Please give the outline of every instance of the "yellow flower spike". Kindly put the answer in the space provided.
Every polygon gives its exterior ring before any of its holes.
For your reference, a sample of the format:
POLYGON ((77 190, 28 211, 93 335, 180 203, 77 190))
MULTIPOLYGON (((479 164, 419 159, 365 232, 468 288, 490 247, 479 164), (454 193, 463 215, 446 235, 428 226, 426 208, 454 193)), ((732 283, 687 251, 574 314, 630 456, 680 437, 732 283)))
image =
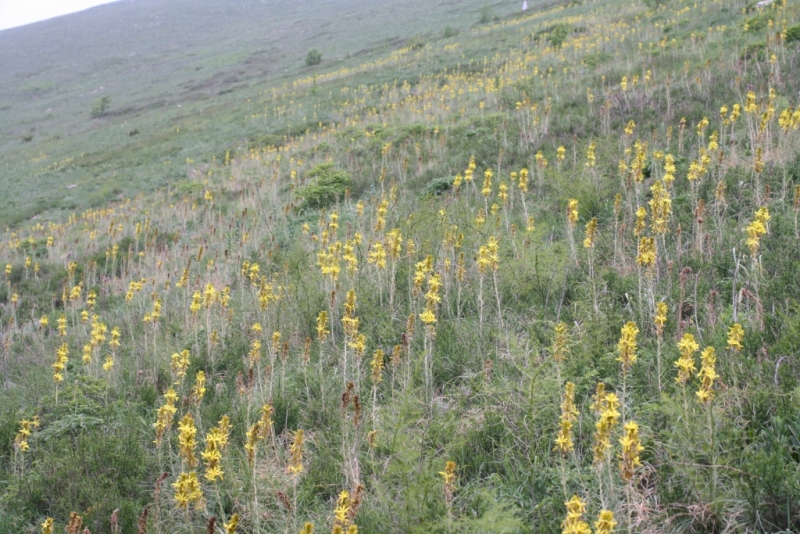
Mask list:
POLYGON ((556 443, 554 449, 564 454, 566 454, 574 450, 574 446, 572 438, 572 427, 575 420, 577 419, 578 411, 575 405, 575 385, 571 382, 567 382, 565 386, 564 397, 561 406, 561 413, 559 425, 559 431, 555 441, 556 443))
POLYGON ((53 518, 48 517, 41 526, 42 526, 41 534, 53 534, 53 525, 54 521, 53 518))
POLYGON ((562 528, 562 534, 591 534, 591 530, 588 524, 582 518, 586 509, 586 503, 575 494, 570 500, 564 503, 567 509, 567 515, 561 526, 562 528))
POLYGON ((614 515, 612 511, 606 510, 602 510, 599 515, 598 520, 594 524, 595 534, 611 534, 618 523, 614 520, 614 515))
POLYGON ((597 230, 597 218, 593 217, 586 225, 585 230, 585 238, 583 244, 584 248, 593 248, 596 236, 597 230))
POLYGON ((314 530, 315 528, 314 524, 310 522, 306 522, 300 531, 299 534, 314 534, 314 530))
POLYGON ((656 333, 658 337, 661 337, 667 320, 667 306, 665 302, 662 301, 657 303, 656 308, 656 312, 654 318, 654 322, 656 329, 656 333))
POLYGON ((742 327, 739 323, 734 323, 728 331, 727 343, 727 347, 731 350, 737 352, 741 351, 743 347, 741 343, 744 337, 744 331, 742 327))
POLYGON ((578 220, 579 215, 578 210, 578 199, 569 199, 567 209, 567 217, 570 227, 574 227, 578 220))
POLYGON ((628 322, 621 328, 621 335, 618 346, 619 357, 617 359, 621 364, 624 376, 630 370, 637 357, 637 337, 639 330, 634 322, 628 322))
POLYGON ((303 462, 304 442, 304 432, 301 428, 293 433, 293 441, 290 447, 290 464, 288 468, 288 473, 296 475, 300 473, 304 470, 303 462))
POLYGON ((654 267, 656 262, 656 250, 655 239, 652 237, 641 237, 639 240, 636 262, 640 267, 650 268, 654 267))
POLYGON ((180 474, 176 482, 172 485, 175 490, 174 497, 178 506, 186 510, 191 503, 196 508, 199 506, 203 498, 202 491, 195 471, 190 472, 184 472, 180 474))
POLYGON ((699 348, 699 345, 696 343, 693 335, 685 333, 677 345, 681 355, 674 365, 678 368, 678 373, 676 380, 679 384, 684 385, 693 375, 696 369, 695 365, 694 354, 699 348))
POLYGON ((179 423, 179 454, 186 462, 189 467, 195 467, 197 464, 197 459, 195 455, 196 442, 195 440, 197 431, 192 415, 187 413, 179 423))
POLYGON ((223 525, 225 530, 226 534, 235 534, 238 526, 238 521, 239 519, 238 514, 233 514, 230 518, 230 522, 223 525))
POLYGON ((645 449, 640 442, 638 425, 635 421, 630 421, 624 425, 625 435, 619 440, 622 450, 619 456, 619 464, 622 481, 628 482, 632 480, 636 467, 642 465, 638 454, 645 449))
POLYGON ((706 404, 712 400, 714 395, 713 383, 718 376, 715 371, 716 357, 716 353, 714 347, 708 347, 701 352, 701 369, 698 375, 701 381, 700 389, 695 393, 701 403, 706 404))

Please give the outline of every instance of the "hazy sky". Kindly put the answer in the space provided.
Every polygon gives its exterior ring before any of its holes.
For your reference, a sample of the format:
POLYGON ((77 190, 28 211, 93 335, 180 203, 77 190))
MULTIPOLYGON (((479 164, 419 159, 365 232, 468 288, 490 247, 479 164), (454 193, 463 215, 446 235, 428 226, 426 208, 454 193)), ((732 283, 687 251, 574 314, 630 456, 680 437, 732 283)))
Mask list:
POLYGON ((19 26, 86 9, 98 5, 108 3, 115 0, 0 0, 0 30, 19 26))

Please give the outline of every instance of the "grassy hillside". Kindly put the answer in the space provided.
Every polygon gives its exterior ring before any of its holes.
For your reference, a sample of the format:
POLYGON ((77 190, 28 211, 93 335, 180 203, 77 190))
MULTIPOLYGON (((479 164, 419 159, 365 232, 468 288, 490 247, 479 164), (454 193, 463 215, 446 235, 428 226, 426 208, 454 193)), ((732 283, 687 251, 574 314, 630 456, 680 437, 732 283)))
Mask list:
MULTIPOLYGON (((474 0, 459 3, 406 0, 382 4, 364 1, 262 2, 130 0, 101 6, 82 13, 0 32, 0 185, 11 194, 0 200, 0 226, 14 225, 36 216, 64 216, 72 210, 101 206, 121 194, 127 197, 175 183, 188 175, 192 161, 210 160, 216 154, 251 144, 268 134, 283 133, 298 125, 277 121, 258 124, 246 123, 260 94, 278 88, 300 76, 309 76, 360 64, 406 46, 409 40, 440 37, 448 26, 453 32, 468 28, 479 20, 484 3, 474 0), (310 69, 305 66, 306 53, 314 47, 323 52, 323 64, 310 69), (103 116, 92 116, 95 103, 104 96, 111 100, 103 116)), ((508 14, 509 6, 496 6, 493 15, 508 14)))
MULTIPOLYGON (((470 6, 455 16, 444 3, 425 14, 404 12, 431 25, 411 41, 382 44, 398 19, 383 12, 368 36, 352 30, 339 44, 362 39, 372 51, 306 69, 302 58, 322 40, 286 44, 285 73, 252 73, 171 105, 89 120, 90 99, 51 128, 77 123, 74 137, 3 144, 8 169, 33 168, 16 156, 52 143, 65 155, 83 139, 102 142, 87 162, 37 175, 54 199, 75 196, 37 211, 39 217, 8 230, 0 243, 2 347, 0 402, 0 533, 68 531, 160 533, 203 532, 792 532, 800 529, 800 370, 797 341, 800 270, 800 4, 783 0, 761 9, 743 1, 589 0, 534 5, 525 15, 470 6), (121 193, 138 193, 111 203, 91 195, 90 183, 118 176, 121 193)), ((162 85, 122 84, 156 99, 185 76, 179 70, 162 85)), ((347 6, 332 1, 330 23, 345 27, 347 6)), ((30 207, 37 197, 9 190, 8 199, 30 207)), ((237 69, 219 60, 225 76, 237 69)))

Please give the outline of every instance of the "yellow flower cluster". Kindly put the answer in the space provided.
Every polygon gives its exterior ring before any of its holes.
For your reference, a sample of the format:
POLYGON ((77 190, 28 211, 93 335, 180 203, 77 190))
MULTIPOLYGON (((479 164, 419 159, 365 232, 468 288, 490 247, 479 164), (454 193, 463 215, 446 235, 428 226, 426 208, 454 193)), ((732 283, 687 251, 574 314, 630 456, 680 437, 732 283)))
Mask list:
POLYGON ((301 473, 304 469, 303 462, 304 440, 304 431, 301 429, 297 429, 293 435, 293 441, 290 447, 290 462, 288 468, 288 472, 295 475, 301 473))
POLYGON ((205 478, 212 482, 223 478, 224 473, 221 467, 222 452, 226 446, 230 432, 230 422, 228 416, 225 414, 216 427, 212 428, 210 432, 206 434, 206 449, 200 454, 205 464, 205 478))
POLYGON ((420 312, 420 320, 427 325, 432 326, 437 321, 436 316, 436 308, 441 299, 439 295, 439 291, 442 285, 440 276, 437 272, 428 277, 428 290, 425 295, 425 308, 421 314, 420 312))
POLYGON ((642 237, 639 239, 637 259, 636 257, 636 263, 641 266, 650 268, 654 266, 656 261, 656 250, 655 239, 652 237, 642 237))
POLYGON ((195 404, 199 405, 203 398, 206 391, 205 385, 206 383, 206 377, 204 371, 201 370, 197 372, 195 382, 191 392, 190 397, 195 404))
POLYGON ((637 337, 639 330, 634 322, 625 323, 621 330, 621 335, 618 346, 619 357, 616 359, 621 363, 623 375, 627 374, 630 369, 637 358, 637 337))
POLYGON ((479 249, 477 264, 479 272, 482 274, 489 270, 496 271, 499 267, 499 244, 497 240, 494 236, 490 236, 487 241, 486 245, 482 245, 479 249))
POLYGON ((646 227, 646 220, 647 212, 645 208, 640 206, 635 213, 636 219, 634 226, 634 235, 639 236, 643 234, 646 227))
POLYGON ((179 423, 178 427, 179 431, 179 454, 186 462, 189 467, 195 467, 197 464, 197 459, 195 455, 197 429, 194 422, 192 415, 187 413, 179 423))
POLYGON ((155 443, 159 445, 164 435, 171 427, 174 415, 177 411, 175 404, 179 398, 173 388, 170 388, 164 395, 164 404, 158 409, 156 422, 154 424, 156 431, 156 436, 155 443))
POLYGON ((578 200, 573 198, 574 199, 569 199, 567 209, 567 219, 570 227, 574 227, 578 220, 579 215, 578 208, 578 200))
POLYGON ((611 446, 610 438, 612 433, 618 423, 621 413, 617 410, 620 406, 620 402, 616 394, 612 393, 604 393, 604 384, 598 383, 595 401, 592 406, 598 416, 595 426, 593 453, 594 453, 594 462, 598 464, 604 462, 606 455, 611 446))
POLYGON ((316 321, 317 325, 316 327, 318 339, 321 342, 325 341, 330 333, 330 330, 328 326, 329 322, 329 319, 327 311, 320 311, 316 321))
POLYGON ((67 343, 62 343, 58 348, 56 352, 56 360, 52 366, 54 371, 53 378, 56 383, 63 381, 63 372, 69 360, 68 355, 69 355, 69 351, 67 343))
POLYGON ((230 522, 223 525, 225 530, 226 534, 235 534, 238 527, 238 521, 239 519, 238 514, 233 514, 230 518, 230 522))
POLYGON ((342 323, 345 336, 353 338, 358 334, 359 320, 355 315, 357 299, 355 291, 351 289, 348 291, 344 307, 345 308, 345 312, 342 318, 342 323))
POLYGON ((368 264, 373 264, 379 269, 386 269, 386 260, 387 254, 381 242, 376 242, 371 245, 371 249, 368 255, 367 260, 368 264))
POLYGON ((384 368, 384 364, 385 354, 381 349, 378 349, 374 352, 372 360, 370 364, 372 370, 371 375, 371 379, 374 385, 376 385, 380 383, 382 379, 382 372, 384 368))
POLYGON ((664 186, 661 181, 656 181, 651 188, 652 196, 649 204, 651 211, 651 230, 656 234, 665 234, 668 230, 668 225, 670 216, 672 212, 671 207, 671 199, 669 193, 664 186))
POLYGON ((667 320, 667 306, 665 302, 661 301, 656 304, 656 312, 654 318, 654 322, 656 329, 656 333, 658 337, 661 337, 667 320))
POLYGON ((555 441, 556 443, 554 449, 564 454, 571 452, 574 448, 572 437, 572 430, 573 424, 577 418, 578 411, 575 405, 575 385, 571 382, 567 382, 565 386, 564 396, 561 406, 561 413, 559 425, 559 431, 555 441))
POLYGON ((678 346, 680 353, 680 357, 674 364, 678 369, 678 373, 676 380, 679 384, 684 385, 693 375, 696 369, 695 364, 694 353, 700 348, 692 334, 685 333, 679 342, 678 346))
POLYGON ((173 372, 178 378, 180 382, 184 378, 190 364, 190 353, 188 349, 185 349, 178 353, 173 353, 171 357, 171 368, 173 372))
POLYGON ((31 420, 24 419, 20 421, 20 429, 16 435, 14 441, 14 446, 17 451, 24 453, 30 449, 28 440, 35 429, 39 427, 40 423, 38 416, 34 416, 31 420))
POLYGON ((701 368, 699 375, 701 382, 700 387, 696 393, 698 399, 701 403, 706 404, 712 400, 714 395, 713 385, 714 381, 718 376, 715 371, 716 357, 716 353, 714 347, 708 347, 701 352, 701 368))
POLYGON ((198 480, 196 472, 193 471, 188 473, 184 472, 180 474, 177 481, 173 485, 175 492, 174 497, 178 506, 186 510, 191 503, 194 507, 198 507, 202 501, 203 497, 202 491, 198 480))
POLYGON ((596 217, 594 217, 586 224, 585 231, 585 238, 583 244, 585 248, 593 248, 597 232, 597 226, 598 222, 596 217))
POLYGON ((760 245, 760 241, 763 235, 767 234, 767 224, 770 218, 768 210, 765 206, 756 211, 754 219, 746 228, 747 238, 746 243, 750 251, 753 258, 757 256, 760 245))
POLYGON ((727 343, 727 347, 732 350, 736 352, 741 351, 743 347, 741 343, 744 337, 744 331, 742 327, 739 323, 734 323, 728 331, 727 343))
POLYGON ((556 324, 554 331, 554 340, 552 350, 553 359, 557 362, 564 362, 569 352, 568 344, 569 342, 569 333, 567 325, 563 321, 556 324))
POLYGON ((452 497, 456 487, 455 483, 457 478, 456 472, 457 464, 453 461, 447 461, 444 470, 438 473, 443 477, 443 489, 448 502, 452 500, 452 497))
POLYGON ((586 509, 586 503, 575 494, 569 501, 565 502, 567 509, 567 514, 566 518, 562 523, 562 534, 591 534, 591 530, 589 524, 582 520, 586 509))
POLYGON ((625 434, 619 441, 622 447, 619 464, 622 481, 629 482, 633 477, 636 467, 641 465, 639 453, 644 450, 639 437, 639 430, 638 425, 635 421, 630 421, 624 425, 625 434))

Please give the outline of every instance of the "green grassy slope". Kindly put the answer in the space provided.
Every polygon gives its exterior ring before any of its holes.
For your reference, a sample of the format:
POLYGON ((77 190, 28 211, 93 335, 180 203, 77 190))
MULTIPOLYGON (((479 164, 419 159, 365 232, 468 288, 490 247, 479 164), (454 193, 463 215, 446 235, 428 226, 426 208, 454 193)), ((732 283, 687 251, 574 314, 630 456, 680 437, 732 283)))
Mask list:
MULTIPOLYGON (((446 26, 465 30, 477 21, 483 3, 477 0, 458 3, 405 1, 380 4, 362 1, 274 2, 165 2, 151 1, 119 2, 70 16, 0 32, 0 184, 8 193, 0 203, 0 225, 14 224, 39 214, 48 215, 102 204, 121 194, 128 196, 176 182, 187 175, 186 159, 200 160, 286 126, 278 123, 242 128, 241 120, 253 111, 248 102, 262 92, 294 78, 360 64, 365 58, 390 52, 414 37, 440 36, 446 26), (310 48, 322 49, 325 63, 313 69, 305 68, 304 57, 310 48), (90 115, 94 102, 105 95, 111 99, 107 115, 98 119, 90 115)), ((498 14, 508 14, 508 6, 497 7, 498 14)))

